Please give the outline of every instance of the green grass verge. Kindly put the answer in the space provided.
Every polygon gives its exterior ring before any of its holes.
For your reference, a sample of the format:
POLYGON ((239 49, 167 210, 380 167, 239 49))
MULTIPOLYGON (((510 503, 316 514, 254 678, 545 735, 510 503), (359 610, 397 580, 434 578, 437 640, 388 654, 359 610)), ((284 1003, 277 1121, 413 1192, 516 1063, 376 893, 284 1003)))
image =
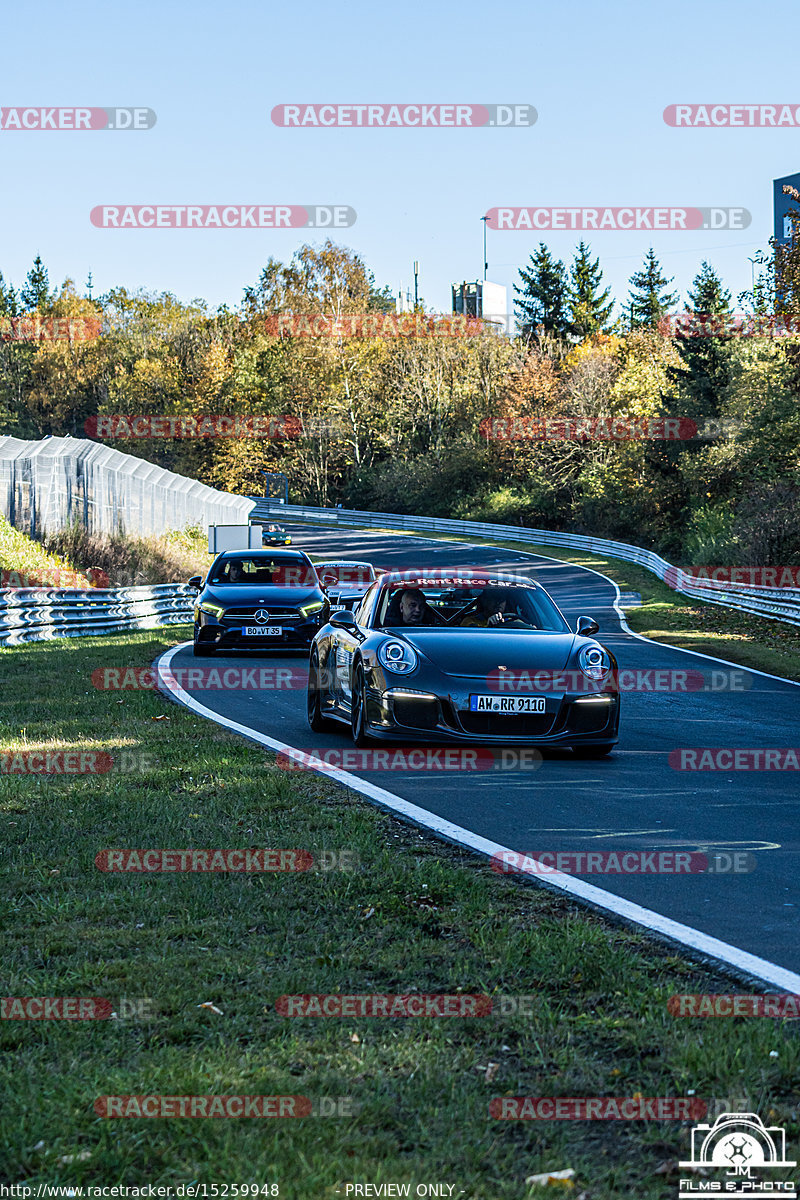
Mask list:
POLYGON ((11 586, 44 586, 88 588, 92 586, 90 579, 76 568, 70 558, 47 552, 41 544, 15 528, 4 515, 0 514, 0 568, 3 572, 15 573, 0 580, 0 587, 11 586))
POLYGON ((103 692, 90 683, 96 667, 146 666, 186 631, 159 631, 46 643, 1 652, 0 723, 4 751, 68 748, 149 754, 140 771, 76 778, 1 775, 3 993, 12 996, 85 996, 150 998, 154 1017, 93 1022, 0 1021, 0 1179, 6 1182, 91 1185, 279 1183, 282 1198, 336 1197, 345 1183, 450 1183, 469 1200, 497 1200, 528 1195, 526 1175, 573 1167, 579 1194, 596 1199, 634 1195, 645 1200, 674 1196, 689 1127, 675 1122, 498 1122, 487 1117, 492 1096, 737 1096, 797 1142, 800 1053, 795 1026, 771 1020, 675 1019, 666 1010, 671 993, 747 990, 554 894, 493 873, 487 863, 411 829, 323 777, 285 773, 262 750, 148 691, 103 692), (93 858, 103 847, 257 847, 352 850, 359 869, 287 875, 120 875, 97 871, 93 858), (476 1019, 287 1019, 275 1013, 275 999, 285 993, 452 993, 534 996, 532 1014, 476 1019), (357 1115, 296 1120, 102 1120, 92 1109, 101 1094, 350 1096, 357 1115))

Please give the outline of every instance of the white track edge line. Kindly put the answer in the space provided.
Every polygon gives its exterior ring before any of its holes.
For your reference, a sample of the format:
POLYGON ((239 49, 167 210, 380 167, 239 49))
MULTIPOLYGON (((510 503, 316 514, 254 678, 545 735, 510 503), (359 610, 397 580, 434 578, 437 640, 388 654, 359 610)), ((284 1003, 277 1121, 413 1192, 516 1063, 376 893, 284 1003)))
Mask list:
MULTIPOLYGON (((800 975, 739 949, 724 942, 575 878, 547 868, 543 871, 549 884, 562 893, 584 901, 756 978, 793 994, 800 994, 800 975)), ((328 765, 319 760, 320 773, 372 800, 382 807, 410 819, 416 824, 457 844, 489 857, 516 852, 450 822, 346 771, 328 765)), ((309 757, 305 752, 224 716, 203 705, 181 687, 170 669, 172 658, 191 643, 183 643, 165 652, 156 662, 157 680, 184 706, 216 723, 259 743, 272 750, 284 753, 309 768, 309 757)))

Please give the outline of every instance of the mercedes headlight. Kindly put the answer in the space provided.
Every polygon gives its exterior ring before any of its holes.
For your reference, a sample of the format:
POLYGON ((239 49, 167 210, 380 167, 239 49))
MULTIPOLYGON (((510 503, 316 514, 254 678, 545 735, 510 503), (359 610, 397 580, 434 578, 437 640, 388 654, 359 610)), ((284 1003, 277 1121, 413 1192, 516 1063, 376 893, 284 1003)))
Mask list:
POLYGON ((301 606, 299 612, 307 619, 324 608, 324 601, 315 601, 303 606, 301 606))
POLYGON ((406 675, 414 671, 418 662, 417 655, 411 646, 404 642, 397 640, 388 640, 379 647, 377 654, 380 664, 386 669, 395 673, 406 675))
POLYGON ((200 610, 218 619, 223 615, 225 611, 224 607, 215 604, 207 601, 205 601, 199 605, 200 610))
POLYGON ((610 671, 610 659, 604 648, 598 644, 594 643, 581 648, 578 659, 581 672, 588 678, 594 680, 600 680, 610 671))

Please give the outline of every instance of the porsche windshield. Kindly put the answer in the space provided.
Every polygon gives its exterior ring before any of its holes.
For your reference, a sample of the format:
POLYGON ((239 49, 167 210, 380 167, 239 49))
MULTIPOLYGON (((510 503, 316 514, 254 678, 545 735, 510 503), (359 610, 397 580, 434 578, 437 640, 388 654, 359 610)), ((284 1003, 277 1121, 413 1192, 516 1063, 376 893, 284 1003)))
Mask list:
POLYGON ((541 589, 509 584, 455 587, 396 584, 385 588, 379 605, 377 624, 389 628, 409 626, 455 628, 537 630, 564 633, 570 629, 548 595, 541 589))

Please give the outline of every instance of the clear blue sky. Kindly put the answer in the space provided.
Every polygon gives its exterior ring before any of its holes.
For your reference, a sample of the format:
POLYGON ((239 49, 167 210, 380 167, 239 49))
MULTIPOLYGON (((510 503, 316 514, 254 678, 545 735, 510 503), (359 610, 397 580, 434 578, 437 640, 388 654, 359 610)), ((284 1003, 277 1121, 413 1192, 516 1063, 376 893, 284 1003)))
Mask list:
MULTIPOLYGON (((304 240, 321 240, 323 234, 302 230, 102 230, 90 225, 89 210, 101 203, 341 203, 357 209, 357 224, 336 237, 362 255, 380 285, 413 285, 412 261, 420 260, 422 294, 429 308, 449 310, 449 283, 482 274, 482 214, 494 205, 742 205, 753 214, 749 230, 732 232, 598 232, 587 236, 617 299, 627 296, 628 280, 651 243, 683 295, 706 257, 735 294, 751 284, 749 258, 772 234, 772 178, 800 170, 800 129, 673 129, 662 120, 664 106, 678 102, 799 103, 795 1, 777 0, 767 9, 739 0, 673 0, 668 4, 582 0, 566 5, 530 0, 378 3, 267 2, 45 3, 8 5, 3 16, 1 105, 145 105, 157 111, 158 123, 150 132, 0 132, 0 270, 18 286, 38 252, 56 284, 71 275, 81 286, 91 269, 97 292, 122 284, 234 305, 270 255, 286 260, 304 240), (530 129, 280 129, 271 124, 270 111, 279 102, 528 102, 538 109, 538 123, 530 129)), ((510 286, 542 235, 489 231, 489 278, 510 286)), ((579 233, 543 235, 558 256, 570 259, 579 233)))

